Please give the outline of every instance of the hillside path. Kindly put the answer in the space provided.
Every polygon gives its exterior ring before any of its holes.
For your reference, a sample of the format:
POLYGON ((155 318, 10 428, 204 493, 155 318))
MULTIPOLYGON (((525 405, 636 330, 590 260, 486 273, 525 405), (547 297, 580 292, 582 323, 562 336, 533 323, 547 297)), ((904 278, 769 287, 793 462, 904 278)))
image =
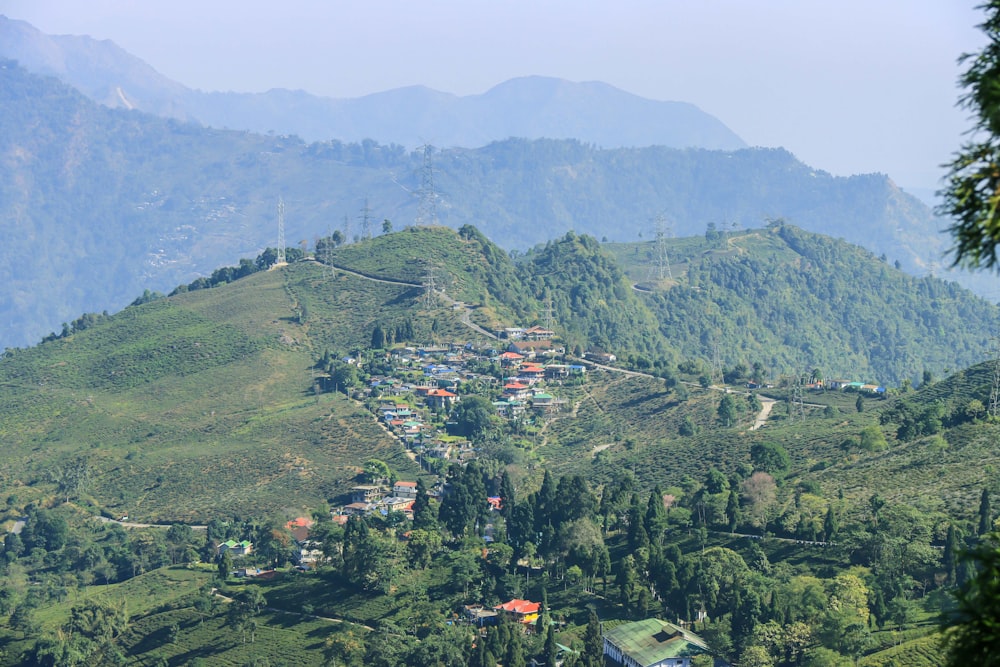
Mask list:
MULTIPOLYGON (((373 632, 377 629, 364 624, 337 617, 329 617, 299 612, 268 606, 263 609, 270 612, 289 614, 301 617, 310 618, 336 623, 342 623, 359 626, 373 632)), ((233 598, 224 594, 217 589, 213 587, 210 594, 229 603, 234 602, 233 598)))
MULTIPOLYGON (((142 523, 117 520, 102 516, 96 516, 97 519, 105 523, 115 523, 124 528, 159 528, 168 529, 174 524, 158 524, 142 523)), ((186 525, 193 530, 200 531, 206 531, 208 526, 202 525, 180 524, 186 525)))
POLYGON ((762 395, 758 395, 758 399, 761 403, 762 407, 756 418, 754 423, 750 430, 757 430, 764 426, 771 411, 777 401, 776 400, 762 395))

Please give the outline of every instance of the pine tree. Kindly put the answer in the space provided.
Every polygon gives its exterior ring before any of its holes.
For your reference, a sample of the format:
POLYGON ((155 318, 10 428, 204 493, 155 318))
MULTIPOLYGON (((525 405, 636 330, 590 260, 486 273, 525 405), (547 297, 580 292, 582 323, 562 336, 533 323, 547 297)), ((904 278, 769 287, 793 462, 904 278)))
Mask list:
POLYGON ((546 629, 546 634, 543 651, 544 667, 556 667, 557 651, 555 636, 554 625, 549 623, 546 629))
POLYGON ((838 530, 838 526, 835 514, 834 513, 832 504, 828 508, 824 522, 824 541, 832 541, 838 530))
POLYGON ((581 657, 581 661, 584 667, 602 667, 604 663, 603 652, 603 639, 600 622, 595 612, 591 609, 589 613, 588 620, 584 635, 584 647, 581 657))
POLYGON ((418 478, 416 489, 416 497, 412 506, 413 516, 413 525, 414 529, 437 530, 437 520, 427 492, 426 487, 422 478, 418 478))
POLYGON ((500 482, 499 494, 501 499, 501 512, 505 522, 509 526, 511 523, 516 504, 515 490, 513 484, 507 471, 505 470, 502 475, 500 482))
POLYGON ((988 489, 984 488, 982 491, 979 511, 978 536, 984 536, 992 530, 993 522, 991 507, 991 503, 988 489))
POLYGON ((738 526, 739 520, 739 497, 735 489, 731 489, 728 496, 726 510, 725 510, 730 532, 735 532, 738 526))
POLYGON ((506 658, 504 663, 504 667, 526 667, 526 661, 522 634, 519 628, 515 628, 511 631, 507 646, 506 658))

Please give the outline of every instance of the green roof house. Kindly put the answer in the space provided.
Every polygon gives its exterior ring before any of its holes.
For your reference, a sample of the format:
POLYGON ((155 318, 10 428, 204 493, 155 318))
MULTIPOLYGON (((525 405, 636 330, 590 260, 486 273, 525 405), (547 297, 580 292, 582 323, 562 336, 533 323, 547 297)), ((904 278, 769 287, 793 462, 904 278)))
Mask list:
POLYGON ((603 633, 604 643, 604 654, 614 662, 625 667, 690 667, 692 657, 709 653, 707 645, 700 637, 676 625, 656 619, 647 619, 617 626, 603 633))

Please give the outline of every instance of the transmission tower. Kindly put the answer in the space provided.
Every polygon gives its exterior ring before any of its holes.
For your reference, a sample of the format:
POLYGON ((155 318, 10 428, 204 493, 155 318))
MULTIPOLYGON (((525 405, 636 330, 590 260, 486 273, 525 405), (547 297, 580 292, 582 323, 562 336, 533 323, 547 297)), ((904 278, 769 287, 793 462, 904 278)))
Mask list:
POLYGON ((788 416, 789 422, 793 422, 797 412, 799 419, 804 419, 803 379, 804 374, 796 371, 794 376, 789 399, 789 412, 788 416))
POLYGON ((724 372, 721 359, 718 340, 715 340, 713 347, 713 357, 712 380, 717 381, 720 385, 724 385, 724 372))
POLYGON ((361 239, 363 240, 371 238, 371 211, 369 205, 369 200, 366 195, 364 202, 364 206, 361 212, 361 239))
POLYGON ((543 326, 550 331, 553 329, 555 323, 554 312, 551 297, 547 296, 544 303, 543 320, 543 326))
POLYGON ((994 337, 993 342, 993 376, 991 392, 988 411, 988 414, 993 417, 997 417, 1000 412, 1000 337, 994 337))
POLYGON ((438 224, 436 205, 437 197, 434 186, 432 158, 433 147, 426 143, 423 147, 423 163, 421 169, 421 185, 418 192, 419 198, 417 216, 415 222, 417 226, 426 225, 434 225, 438 224))
POLYGON ((436 296, 435 291, 436 287, 435 280, 434 268, 430 267, 422 282, 424 308, 429 311, 436 305, 436 296))
POLYGON ((324 251, 322 261, 324 264, 324 273, 328 272, 330 278, 335 277, 336 272, 333 266, 332 258, 333 252, 333 233, 332 228, 330 228, 327 241, 324 246, 324 251))
POLYGON ((283 199, 279 196, 277 213, 278 231, 278 238, 277 257, 276 264, 281 265, 286 264, 285 242, 284 213, 285 209, 283 199))
POLYGON ((656 245, 657 259, 658 279, 662 280, 666 278, 672 279, 672 275, 668 253, 668 240, 672 235, 672 226, 667 220, 665 216, 661 214, 656 219, 656 245))

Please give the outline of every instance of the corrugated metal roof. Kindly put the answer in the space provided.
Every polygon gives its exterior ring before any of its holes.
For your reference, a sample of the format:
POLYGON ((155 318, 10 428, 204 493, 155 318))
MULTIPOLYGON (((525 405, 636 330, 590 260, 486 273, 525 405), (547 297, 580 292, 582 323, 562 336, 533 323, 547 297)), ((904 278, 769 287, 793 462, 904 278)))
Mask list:
POLYGON ((618 626, 604 633, 605 638, 642 665, 653 665, 665 659, 698 655, 707 652, 707 645, 700 637, 668 622, 657 619, 648 619, 618 626))

